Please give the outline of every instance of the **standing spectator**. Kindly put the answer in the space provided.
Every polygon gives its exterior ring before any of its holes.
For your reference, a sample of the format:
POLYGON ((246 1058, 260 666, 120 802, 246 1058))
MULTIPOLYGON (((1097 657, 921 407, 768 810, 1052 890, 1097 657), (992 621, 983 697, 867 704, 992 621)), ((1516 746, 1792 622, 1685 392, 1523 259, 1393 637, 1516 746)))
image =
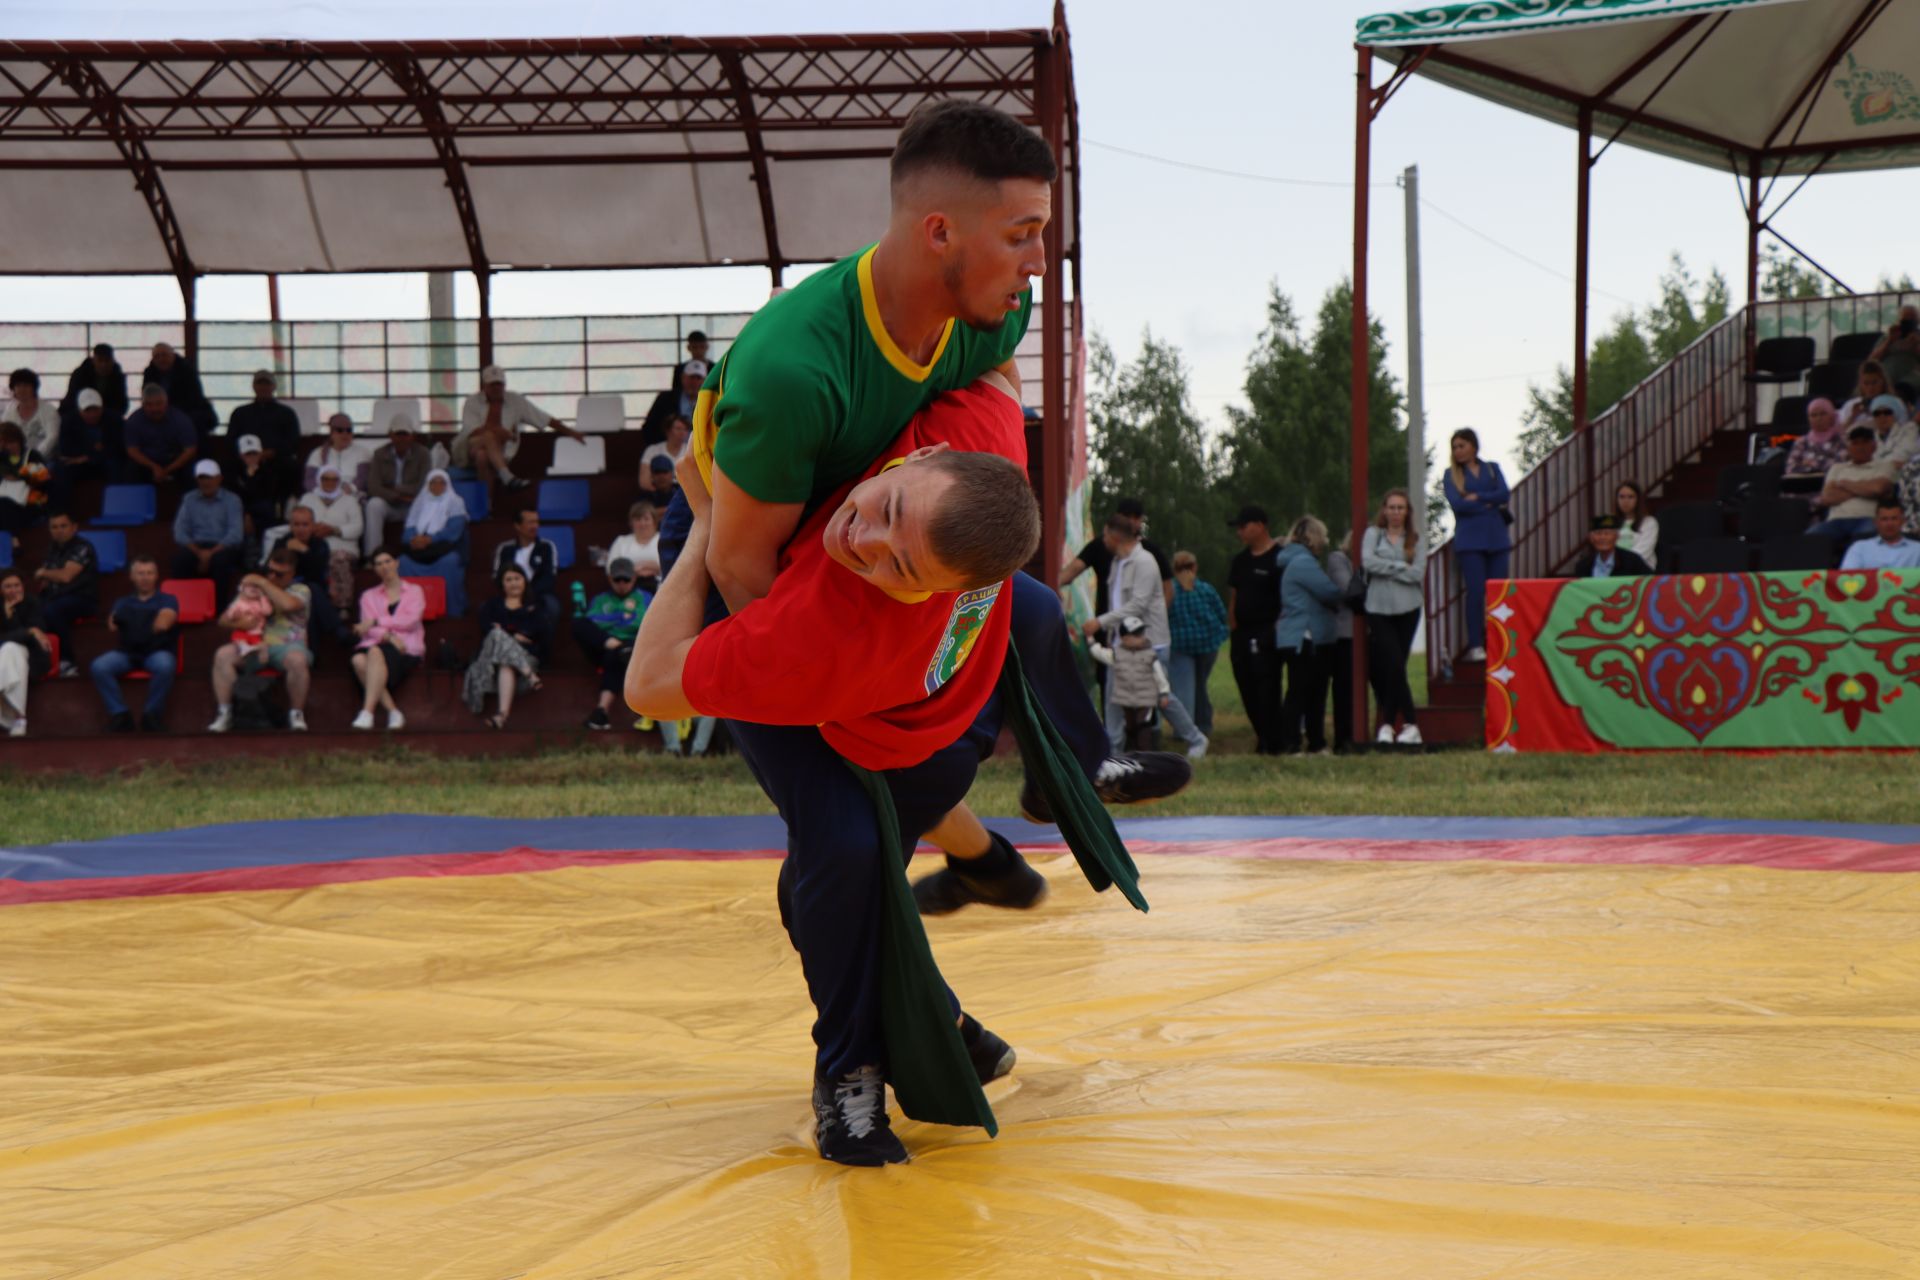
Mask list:
POLYGON ((328 558, 328 571, 325 583, 328 599, 337 609, 346 610, 353 605, 354 570, 359 559, 364 519, 359 500, 346 488, 339 467, 329 463, 320 468, 315 488, 303 497, 302 503, 312 511, 316 534, 324 540, 328 558))
POLYGON ((401 579, 397 557, 383 549, 375 554, 372 565, 379 581, 360 596, 359 607, 360 621, 352 629, 359 642, 350 664, 364 692, 363 707, 350 726, 357 731, 375 728, 374 709, 383 706, 388 714, 387 729, 397 732, 405 727, 405 718, 392 697, 425 655, 424 616, 426 605, 425 594, 418 585, 401 579))
POLYGON ((528 577, 532 597, 545 608, 550 619, 557 620, 562 612, 556 591, 557 569, 557 548, 553 542, 539 536, 539 517, 536 510, 527 507, 516 514, 513 538, 498 545, 494 554, 491 571, 496 580, 505 566, 510 563, 517 564, 528 577))
POLYGON ((274 480, 276 500, 283 501, 299 491, 302 478, 300 456, 301 434, 299 418, 293 408, 276 398, 277 380, 272 371, 262 368, 252 376, 254 400, 235 409, 230 416, 227 435, 232 438, 252 438, 260 444, 264 466, 274 480))
POLYGON ((1920 387, 1920 336, 1920 307, 1907 303, 1901 307, 1896 321, 1872 351, 1869 358, 1880 363, 1891 389, 1901 383, 1920 387))
POLYGON ((1870 410, 1870 421, 1875 433, 1875 459, 1888 461, 1899 467, 1920 451, 1920 427, 1910 420, 1906 403, 1897 394, 1875 397, 1870 410))
POLYGON ((1379 514, 1362 539, 1362 564, 1367 576, 1366 607, 1370 682, 1375 694, 1380 722, 1377 742, 1409 745, 1422 743, 1407 674, 1407 664, 1422 612, 1426 546, 1416 531, 1408 491, 1396 488, 1385 493, 1379 514))
POLYGON ((1876 435, 1871 425, 1857 424, 1847 431, 1848 460, 1830 467, 1820 495, 1819 504, 1826 508, 1827 519, 1813 526, 1810 532, 1835 539, 1843 550, 1851 541, 1872 535, 1878 499, 1896 492, 1898 472, 1890 461, 1875 459, 1876 435))
POLYGON ((199 449, 193 422, 170 403, 167 391, 157 384, 147 384, 143 390, 140 408, 126 419, 123 434, 128 478, 162 485, 170 480, 183 481, 189 476, 188 467, 194 465, 199 449))
POLYGON ((245 537, 250 540, 264 536, 266 531, 279 524, 282 497, 280 478, 268 464, 262 444, 256 437, 247 434, 235 442, 236 459, 224 476, 225 487, 240 499, 245 537))
POLYGON ((1282 547, 1270 534, 1267 512, 1258 505, 1246 505, 1229 523, 1244 547, 1233 559, 1229 571, 1228 624, 1231 632, 1230 659, 1233 676, 1256 739, 1256 753, 1264 755, 1280 754, 1281 738, 1282 668, 1275 644, 1275 628, 1281 614, 1281 576, 1277 561, 1282 547))
POLYGON ((1843 403, 1839 412, 1839 424, 1842 430, 1850 430, 1852 426, 1867 421, 1873 401, 1883 395, 1892 394, 1893 388, 1882 365, 1875 360, 1870 359, 1862 363, 1858 371, 1854 396, 1843 403))
POLYGON ((669 423, 665 438, 662 442, 649 445, 643 450, 639 462, 640 467, 639 482, 642 487, 650 486, 650 468, 654 458, 663 456, 676 465, 684 455, 691 438, 691 422, 685 417, 675 414, 669 423))
MULTIPOLYGON (((1109 518, 1102 534, 1113 557, 1110 584, 1109 611, 1085 622, 1084 629, 1089 638, 1106 633, 1110 647, 1117 643, 1119 625, 1124 617, 1139 619, 1150 646, 1164 666, 1167 659, 1171 641, 1165 595, 1157 560, 1142 546, 1138 523, 1128 515, 1116 514, 1109 518)), ((1112 682, 1109 678, 1105 728, 1112 748, 1117 755, 1126 749, 1122 708, 1111 699, 1112 682)), ((1176 702, 1167 708, 1170 721, 1177 726, 1189 716, 1185 706, 1176 702)), ((1204 754, 1205 738, 1195 745, 1199 754, 1204 754)))
POLYGON ((712 368, 708 356, 710 345, 708 337, 703 331, 696 329, 687 334, 685 345, 688 358, 677 366, 669 382, 669 388, 676 388, 681 385, 681 379, 688 364, 697 361, 707 368, 712 368))
POLYGON ((61 658, 58 674, 63 678, 77 674, 72 627, 77 620, 98 613, 98 561, 94 545, 77 535, 77 526, 69 512, 55 511, 48 516, 49 548, 41 567, 33 572, 39 594, 44 629, 59 639, 61 658))
POLYGON ((709 366, 701 359, 690 359, 679 366, 676 385, 658 394, 643 420, 641 439, 643 446, 664 442, 668 437, 671 421, 676 416, 686 419, 689 424, 695 419, 698 394, 709 372, 709 366))
POLYGON ((465 615, 465 576, 469 555, 466 533, 469 515, 461 496, 452 489, 450 476, 445 470, 435 469, 428 474, 425 492, 412 504, 404 531, 406 549, 400 560, 400 572, 407 577, 439 576, 445 584, 447 615, 458 618, 465 615))
POLYGON ((635 637, 646 608, 646 598, 636 591, 636 573, 630 560, 610 560, 607 569, 610 589, 587 601, 581 584, 575 582, 575 615, 572 620, 572 635, 589 663, 600 675, 600 688, 596 706, 586 719, 588 729, 602 731, 611 729, 610 710, 622 692, 635 637))
MULTIPOLYGON (((374 453, 368 470, 367 497, 364 515, 363 552, 368 558, 385 542, 387 524, 397 521, 403 524, 409 519, 413 504, 425 485, 431 466, 427 450, 417 444, 413 422, 408 417, 396 414, 389 423, 389 442, 374 453)), ((337 445, 339 438, 337 432, 329 443, 337 445)))
POLYGON ((1191 710, 1193 720, 1203 734, 1212 735, 1213 711, 1207 685, 1221 647, 1229 636, 1226 608, 1213 586, 1197 577, 1197 559, 1191 551, 1176 551, 1172 561, 1175 580, 1174 593, 1168 609, 1171 650, 1168 668, 1172 695, 1191 710))
POLYGON ((488 693, 497 693, 497 710, 486 722, 494 729, 506 728, 519 685, 524 682, 530 691, 537 691, 543 686, 538 672, 548 659, 553 626, 543 606, 529 594, 529 577, 517 562, 509 562, 498 571, 498 594, 486 601, 478 614, 483 636, 480 652, 466 669, 462 697, 473 714, 482 715, 488 693))
POLYGON ((142 375, 143 386, 157 384, 167 391, 170 405, 182 412, 195 425, 197 445, 202 452, 207 452, 207 441, 218 425, 217 414, 205 394, 199 372, 190 358, 178 352, 169 343, 161 342, 153 346, 150 363, 142 375))
POLYGON ((336 413, 328 419, 328 434, 326 440, 308 454, 302 475, 300 489, 305 493, 317 487, 319 469, 330 464, 338 469, 345 487, 364 502, 368 494, 370 473, 374 455, 370 446, 354 437, 352 420, 344 413, 336 413))
POLYGON ((1644 491, 1637 481, 1629 479, 1621 482, 1617 489, 1613 513, 1619 520, 1618 545, 1620 549, 1631 552, 1649 566, 1650 572, 1657 563, 1658 522, 1646 509, 1644 491))
MULTIPOLYGON (((77 393, 77 412, 62 417, 61 430, 51 459, 53 500, 56 505, 69 506, 74 486, 84 477, 104 478, 119 474, 124 467, 124 455, 110 455, 105 432, 106 412, 100 392, 87 388, 77 393)), ((116 433, 123 430, 123 422, 115 420, 116 433)))
POLYGON ((19 425, 13 422, 0 423, 0 532, 10 536, 14 546, 18 545, 18 534, 37 521, 47 504, 51 473, 40 453, 30 448, 19 425))
POLYGON ((1319 654, 1324 664, 1331 700, 1333 729, 1332 748, 1336 755, 1350 752, 1354 744, 1352 729, 1352 663, 1354 614, 1349 592, 1355 576, 1353 562, 1342 540, 1331 540, 1324 558, 1324 571, 1338 593, 1334 606, 1334 641, 1319 654))
POLYGON ((1165 711, 1169 724, 1189 744, 1188 759, 1196 762, 1205 756, 1210 740, 1199 730, 1172 692, 1164 664, 1147 635, 1144 622, 1129 615, 1119 620, 1111 649, 1092 638, 1088 649, 1095 661, 1110 667, 1110 705, 1118 708, 1123 719, 1122 739, 1128 751, 1151 749, 1147 732, 1157 709, 1165 711))
MULTIPOLYGON (((1839 424, 1838 413, 1831 401, 1823 397, 1810 400, 1807 407, 1809 427, 1807 433, 1796 440, 1789 452, 1785 465, 1784 476, 1818 476, 1823 478, 1832 465, 1846 458, 1845 435, 1839 424)), ((1818 492, 1817 487, 1808 493, 1809 505, 1817 505, 1818 492)))
POLYGON ((93 391, 101 398, 103 417, 109 433, 105 442, 116 455, 124 445, 115 434, 128 415, 130 404, 125 371, 118 363, 112 345, 103 342, 95 345, 89 358, 83 360, 71 375, 63 406, 64 416, 76 417, 83 407, 80 398, 82 391, 93 391))
POLYGON ((664 456, 654 456, 644 474, 648 483, 642 489, 641 499, 651 504, 657 512, 663 511, 670 505, 677 490, 677 481, 674 462, 664 456))
POLYGON ((238 569, 245 536, 245 519, 240 496, 222 487, 220 466, 211 459, 202 459, 194 465, 195 491, 183 497, 173 523, 173 534, 177 549, 169 575, 175 579, 200 578, 213 580, 217 596, 224 597, 230 588, 233 573, 238 569))
POLYGON ((117 647, 97 657, 90 665, 90 674, 108 713, 111 732, 132 732, 136 725, 120 690, 120 680, 135 670, 145 672, 150 680, 139 728, 145 732, 163 732, 165 706, 177 669, 174 632, 180 605, 172 594, 158 591, 159 571, 155 558, 141 554, 129 562, 129 577, 134 591, 115 602, 106 618, 117 647))
POLYGON ((27 448, 45 458, 53 455, 58 440, 60 425, 59 409, 55 403, 41 399, 39 395, 40 377, 30 368, 18 368, 11 373, 9 383, 11 398, 0 410, 0 424, 12 424, 21 427, 27 448))
POLYGON ((1844 571, 1920 568, 1920 544, 1903 536, 1903 510, 1898 500, 1892 497, 1883 497, 1876 503, 1875 536, 1854 542, 1848 549, 1841 566, 1844 571))
POLYGON ((23 577, 15 568, 0 569, 0 688, 0 726, 12 737, 24 737, 27 731, 27 693, 30 680, 45 677, 51 663, 51 648, 44 625, 41 602, 27 596, 23 577))
MULTIPOLYGON (((304 708, 310 689, 312 653, 306 642, 312 595, 307 586, 294 580, 295 560, 291 553, 282 549, 269 558, 267 575, 248 574, 240 586, 263 594, 271 609, 270 615, 260 625, 258 647, 243 653, 238 639, 216 650, 211 677, 217 703, 217 716, 207 729, 212 733, 226 733, 233 725, 233 692, 241 674, 266 668, 283 675, 289 703, 288 730, 307 732, 304 708)), ((257 614, 243 611, 237 598, 217 622, 217 626, 247 630, 260 621, 257 614)))
POLYGON ((1497 463, 1480 461, 1477 434, 1468 427, 1454 432, 1451 441, 1452 461, 1443 478, 1443 491, 1455 517, 1454 553, 1465 588, 1464 602, 1466 650, 1462 656, 1468 662, 1485 660, 1485 587, 1489 579, 1503 579, 1509 575, 1511 542, 1508 529, 1510 490, 1497 463))
POLYGON ((1340 594, 1319 563, 1329 544, 1325 524, 1309 515, 1297 520, 1277 561, 1281 576, 1281 613, 1276 633, 1277 647, 1286 670, 1286 690, 1281 715, 1280 754, 1325 754, 1328 748, 1325 731, 1326 695, 1335 628, 1334 609, 1340 594))
POLYGON ((607 553, 607 560, 626 559, 634 565, 640 589, 650 594, 657 590, 661 573, 659 545, 659 520, 653 503, 643 500, 631 505, 629 511, 630 531, 616 538, 607 553))
POLYGON ((342 613, 353 609, 351 558, 344 582, 344 601, 337 604, 332 593, 342 585, 334 571, 336 553, 334 547, 322 533, 313 507, 301 502, 289 510, 286 530, 265 549, 264 559, 270 563, 273 555, 283 550, 294 556, 295 578, 309 588, 311 613, 309 635, 324 635, 337 639, 344 647, 352 647, 353 639, 350 629, 342 624, 342 613))
MULTIPOLYGON (((1095 614, 1107 612, 1109 608, 1109 579, 1113 556, 1105 545, 1104 532, 1087 543, 1077 555, 1063 566, 1058 586, 1065 588, 1089 568, 1095 573, 1095 614)), ((1138 498, 1122 497, 1116 504, 1114 514, 1133 522, 1141 544, 1154 559, 1159 568, 1163 584, 1163 594, 1170 605, 1172 600, 1174 571, 1168 555, 1146 535, 1147 520, 1143 503, 1138 498)))
POLYGON ((1587 547, 1579 554, 1571 575, 1575 579, 1620 576, 1645 576, 1652 572, 1651 566, 1641 557, 1619 545, 1620 519, 1613 515, 1599 515, 1591 521, 1587 547))
POLYGON ((481 390, 467 398, 462 411, 462 429, 452 442, 451 457, 456 466, 472 469, 482 480, 495 475, 507 490, 525 489, 531 481, 514 475, 509 466, 517 454, 521 432, 527 427, 549 427, 562 436, 578 441, 585 437, 557 418, 532 404, 524 395, 507 390, 505 370, 495 364, 481 370, 481 390))

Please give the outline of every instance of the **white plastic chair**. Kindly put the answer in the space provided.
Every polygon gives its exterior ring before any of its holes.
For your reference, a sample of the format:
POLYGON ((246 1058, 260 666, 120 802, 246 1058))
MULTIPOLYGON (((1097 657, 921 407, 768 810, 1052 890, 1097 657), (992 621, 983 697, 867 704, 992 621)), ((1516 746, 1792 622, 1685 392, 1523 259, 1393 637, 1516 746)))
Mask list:
POLYGON ((587 395, 578 398, 574 425, 575 429, 585 434, 600 434, 615 433, 625 429, 625 401, 620 395, 587 395))
POLYGON ((596 435, 581 442, 562 437, 554 441, 552 461, 546 473, 550 476, 590 476, 602 474, 606 471, 606 440, 596 435))
POLYGON ((282 402, 294 410, 299 421, 302 437, 310 437, 323 434, 323 427, 320 416, 318 399, 305 397, 286 397, 282 402))
POLYGON ((417 436, 424 431, 421 404, 419 398, 383 398, 374 401, 370 421, 363 432, 356 427, 356 434, 364 434, 384 440, 389 434, 392 420, 397 414, 407 416, 417 436))

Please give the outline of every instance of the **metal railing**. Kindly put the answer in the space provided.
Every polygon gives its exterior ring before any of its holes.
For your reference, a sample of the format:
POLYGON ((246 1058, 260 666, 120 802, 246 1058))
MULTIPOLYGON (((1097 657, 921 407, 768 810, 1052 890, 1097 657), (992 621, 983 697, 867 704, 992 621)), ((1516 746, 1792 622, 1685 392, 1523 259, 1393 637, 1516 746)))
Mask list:
MULTIPOLYGON (((1512 576, 1526 578, 1554 576, 1570 563, 1585 543, 1590 517, 1611 509, 1610 498, 1622 480, 1633 479, 1652 491, 1721 431, 1742 428, 1749 416, 1749 385, 1746 381, 1745 309, 1715 326, 1590 423, 1586 431, 1572 435, 1512 486, 1512 576)), ((1465 588, 1448 548, 1451 540, 1438 545, 1428 559, 1424 581, 1429 680, 1444 678, 1464 644, 1465 588)))

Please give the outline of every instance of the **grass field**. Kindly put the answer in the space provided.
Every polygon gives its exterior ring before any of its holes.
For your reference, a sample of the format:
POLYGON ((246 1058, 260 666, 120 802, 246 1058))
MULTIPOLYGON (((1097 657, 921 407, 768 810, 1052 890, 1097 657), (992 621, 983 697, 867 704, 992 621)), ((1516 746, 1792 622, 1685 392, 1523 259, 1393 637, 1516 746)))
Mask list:
MULTIPOLYGON (((1216 706, 1216 744, 1187 793, 1152 808, 1152 814, 1346 814, 1530 816, 1707 816, 1903 823, 1919 814, 1912 756, 1862 753, 1759 756, 1689 753, 1612 756, 1497 756, 1467 749, 1406 755, 1274 760, 1250 755, 1251 735, 1224 661, 1209 684, 1216 706)), ((573 749, 515 761, 442 759, 391 745, 370 753, 197 766, 170 764, 112 778, 21 775, 4 780, 8 812, 0 839, 17 846, 235 821, 405 812, 529 818, 575 815, 727 815, 771 811, 739 759, 684 760, 573 749)), ((1016 813, 1018 762, 1000 758, 985 765, 973 796, 976 808, 990 816, 1016 813)), ((1418 698, 1425 670, 1415 670, 1418 698)))

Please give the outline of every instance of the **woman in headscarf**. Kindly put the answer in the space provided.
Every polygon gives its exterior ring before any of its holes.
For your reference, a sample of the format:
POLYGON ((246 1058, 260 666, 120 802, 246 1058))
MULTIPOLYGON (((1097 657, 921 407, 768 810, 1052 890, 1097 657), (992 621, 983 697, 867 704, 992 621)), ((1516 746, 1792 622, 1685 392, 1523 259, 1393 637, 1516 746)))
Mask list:
POLYGON ((466 534, 469 514, 462 498, 453 488, 449 473, 442 468, 429 472, 424 489, 410 507, 404 529, 405 549, 400 561, 401 574, 410 577, 440 577, 445 583, 447 616, 465 616, 465 575, 469 552, 466 534))
POLYGON ((315 522, 315 532, 326 540, 328 549, 328 596, 336 608, 345 611, 354 606, 354 572, 359 557, 364 518, 359 498, 346 485, 339 467, 330 463, 319 468, 315 487, 302 498, 301 503, 312 511, 315 522))
MULTIPOLYGON (((1807 404, 1808 431, 1796 441, 1789 452, 1784 471, 1784 476, 1807 475, 1824 477, 1829 468, 1847 458, 1843 429, 1836 408, 1828 398, 1815 398, 1807 404)), ((1807 492, 1810 505, 1816 505, 1821 486, 1814 484, 1807 492)))

